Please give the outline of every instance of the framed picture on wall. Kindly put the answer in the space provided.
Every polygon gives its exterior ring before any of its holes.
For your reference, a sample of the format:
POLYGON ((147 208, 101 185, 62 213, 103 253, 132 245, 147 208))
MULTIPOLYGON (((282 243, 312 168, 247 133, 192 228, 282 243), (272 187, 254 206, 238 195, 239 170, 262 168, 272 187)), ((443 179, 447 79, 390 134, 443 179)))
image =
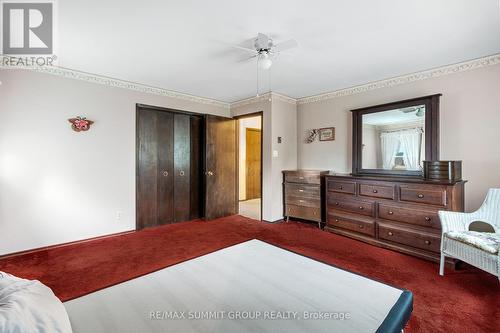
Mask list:
POLYGON ((330 127, 326 128, 321 128, 318 130, 319 134, 318 132, 319 141, 331 141, 335 140, 335 128, 333 127, 330 127))

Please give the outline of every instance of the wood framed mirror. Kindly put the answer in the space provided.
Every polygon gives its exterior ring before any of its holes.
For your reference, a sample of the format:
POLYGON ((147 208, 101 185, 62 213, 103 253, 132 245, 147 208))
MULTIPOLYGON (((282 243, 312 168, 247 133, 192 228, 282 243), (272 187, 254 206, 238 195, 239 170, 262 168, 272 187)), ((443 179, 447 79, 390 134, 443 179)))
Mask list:
POLYGON ((441 94, 433 95, 351 110, 353 123, 352 166, 354 175, 378 175, 409 176, 418 177, 423 175, 423 160, 439 160, 439 102, 441 94))

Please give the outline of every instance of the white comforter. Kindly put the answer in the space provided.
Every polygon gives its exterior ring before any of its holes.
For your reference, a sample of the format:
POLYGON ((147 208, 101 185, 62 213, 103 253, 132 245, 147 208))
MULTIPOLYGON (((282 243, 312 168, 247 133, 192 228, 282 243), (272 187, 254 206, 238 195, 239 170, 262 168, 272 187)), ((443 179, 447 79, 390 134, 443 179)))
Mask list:
POLYGON ((51 289, 36 280, 29 280, 18 278, 6 273, 0 272, 0 333, 71 333, 72 331, 69 319, 64 306, 54 294, 51 289))

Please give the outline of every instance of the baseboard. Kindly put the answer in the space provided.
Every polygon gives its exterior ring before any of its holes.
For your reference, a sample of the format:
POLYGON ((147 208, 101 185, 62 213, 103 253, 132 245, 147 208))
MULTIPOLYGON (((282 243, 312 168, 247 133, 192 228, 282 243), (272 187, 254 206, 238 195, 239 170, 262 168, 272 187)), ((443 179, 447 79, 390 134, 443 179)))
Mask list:
POLYGON ((82 243, 114 237, 136 232, 136 229, 127 231, 116 233, 99 236, 94 237, 80 240, 63 243, 36 248, 6 254, 0 255, 0 260, 28 254, 40 251, 53 249, 82 243))
POLYGON ((275 223, 282 222, 285 220, 281 219, 280 219, 273 221, 265 220, 263 219, 260 221, 268 223, 275 223))

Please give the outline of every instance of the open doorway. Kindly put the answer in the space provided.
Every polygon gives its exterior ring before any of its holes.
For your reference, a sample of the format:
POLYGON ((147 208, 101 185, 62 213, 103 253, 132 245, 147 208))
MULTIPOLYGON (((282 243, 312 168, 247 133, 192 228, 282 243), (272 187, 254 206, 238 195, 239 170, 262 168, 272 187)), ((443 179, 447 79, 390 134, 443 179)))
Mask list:
POLYGON ((238 186, 239 208, 239 214, 253 219, 262 220, 262 142, 263 138, 262 129, 262 113, 260 112, 238 117, 238 186))

